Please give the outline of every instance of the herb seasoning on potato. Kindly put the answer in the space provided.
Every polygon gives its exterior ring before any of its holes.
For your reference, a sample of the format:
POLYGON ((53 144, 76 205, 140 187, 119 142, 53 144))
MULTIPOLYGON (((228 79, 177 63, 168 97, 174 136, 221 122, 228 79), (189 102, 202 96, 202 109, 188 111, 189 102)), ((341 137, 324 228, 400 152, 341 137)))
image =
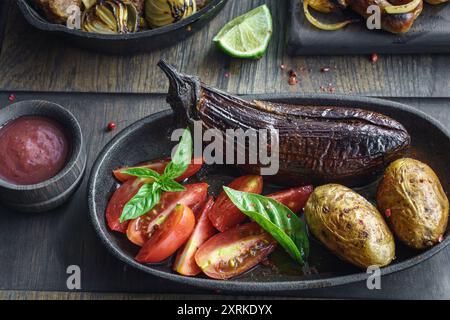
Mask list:
POLYGON ((381 212, 390 212, 390 216, 387 219, 390 226, 396 236, 407 245, 416 249, 424 249, 438 243, 443 236, 447 227, 449 210, 449 202, 438 178, 432 169, 427 165, 417 160, 406 158, 395 160, 387 169, 379 186, 377 196, 377 205, 381 212))
POLYGON ((334 184, 328 184, 315 189, 308 201, 305 208, 305 215, 308 226, 312 233, 330 250, 340 258, 356 266, 364 269, 370 266, 385 266, 391 263, 395 256, 395 245, 393 236, 382 216, 373 205, 360 195, 345 186, 334 184))

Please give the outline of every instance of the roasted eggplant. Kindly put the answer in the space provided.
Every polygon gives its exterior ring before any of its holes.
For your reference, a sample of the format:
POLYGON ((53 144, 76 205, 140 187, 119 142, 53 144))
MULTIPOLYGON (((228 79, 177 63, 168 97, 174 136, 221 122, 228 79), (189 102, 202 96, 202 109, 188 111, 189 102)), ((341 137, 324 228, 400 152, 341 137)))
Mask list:
MULTIPOLYGON (((349 107, 312 106, 292 105, 262 101, 247 101, 201 83, 199 78, 181 74, 164 61, 160 61, 159 65, 169 78, 170 87, 167 99, 180 122, 191 124, 196 120, 201 120, 204 129, 214 128, 224 133, 228 129, 266 129, 270 127, 279 130, 279 173, 266 179, 286 185, 300 185, 314 183, 338 182, 353 186, 364 184, 374 179, 388 164, 402 155, 410 143, 410 136, 404 127, 396 121, 384 115, 370 111, 349 107)), ((239 166, 251 174, 260 174, 261 164, 239 166)))

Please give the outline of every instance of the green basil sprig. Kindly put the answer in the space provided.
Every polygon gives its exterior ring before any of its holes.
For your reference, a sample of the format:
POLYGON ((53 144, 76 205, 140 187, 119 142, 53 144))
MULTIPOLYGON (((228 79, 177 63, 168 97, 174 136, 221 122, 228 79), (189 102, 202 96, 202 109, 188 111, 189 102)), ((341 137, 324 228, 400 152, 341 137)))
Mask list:
POLYGON ((225 186, 224 190, 232 202, 246 215, 255 221, 279 243, 290 255, 293 259, 302 265, 305 265, 309 252, 309 243, 305 223, 286 206, 275 200, 264 196, 235 190, 225 186))
POLYGON ((146 181, 136 194, 124 207, 120 219, 121 223, 125 221, 135 219, 145 214, 155 207, 159 203, 162 192, 180 192, 185 190, 184 186, 174 180, 182 175, 190 165, 192 160, 193 146, 192 136, 189 129, 185 129, 172 159, 166 167, 162 175, 151 169, 142 167, 126 169, 122 170, 121 173, 137 177, 146 181))

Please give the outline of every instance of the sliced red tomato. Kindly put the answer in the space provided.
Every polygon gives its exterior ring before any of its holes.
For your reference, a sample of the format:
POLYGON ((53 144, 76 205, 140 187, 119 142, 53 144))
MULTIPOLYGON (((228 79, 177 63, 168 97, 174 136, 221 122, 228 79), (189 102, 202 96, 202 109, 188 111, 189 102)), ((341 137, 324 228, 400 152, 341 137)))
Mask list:
POLYGON ((130 221, 126 221, 120 224, 120 217, 122 213, 124 207, 139 190, 146 180, 136 178, 127 181, 116 190, 110 200, 107 206, 106 213, 106 218, 109 228, 112 230, 124 233, 126 232, 129 222, 130 221))
POLYGON ((291 211, 297 214, 304 208, 308 199, 310 195, 313 191, 313 186, 304 186, 302 187, 294 188, 277 192, 266 196, 274 199, 283 204, 291 209, 291 211))
MULTIPOLYGON (((140 168, 145 167, 153 170, 160 174, 163 174, 166 167, 171 160, 170 158, 161 159, 155 160, 131 167, 125 167, 119 168, 113 171, 114 176, 118 181, 123 182, 133 179, 133 176, 121 173, 122 170, 133 168, 140 168)), ((196 174, 201 168, 203 164, 203 158, 195 158, 192 163, 181 176, 176 179, 176 181, 181 182, 190 177, 196 174)))
MULTIPOLYGON (((209 213, 209 218, 211 222, 219 231, 223 232, 243 222, 247 218, 232 202, 228 197, 225 192, 222 192, 217 199, 213 207, 209 213)), ((249 175, 238 178, 229 184, 228 187, 240 191, 258 194, 262 193, 263 185, 263 180, 261 176, 249 175)))
POLYGON ((195 218, 194 214, 190 208, 181 204, 178 204, 165 222, 163 223, 161 228, 156 231, 141 249, 135 259, 139 262, 144 263, 157 263, 165 260, 173 254, 188 240, 194 229, 195 225, 195 218))
POLYGON ((204 243, 198 250, 195 256, 196 263, 207 276, 216 279, 228 279, 244 273, 255 266, 266 258, 277 247, 277 242, 255 222, 237 226, 225 232, 217 234, 204 243))
POLYGON ((194 276, 200 274, 201 270, 197 265, 195 261, 195 254, 200 246, 206 241, 218 232, 217 231, 208 219, 208 214, 214 203, 213 196, 208 199, 197 216, 197 222, 193 232, 186 244, 179 250, 172 269, 185 276, 194 276))
POLYGON ((169 216, 177 204, 181 204, 195 209, 196 206, 201 204, 206 200, 208 188, 208 184, 204 183, 193 184, 185 185, 186 190, 181 192, 166 192, 162 194, 160 201, 150 212, 138 218, 131 221, 128 226, 127 232, 127 236, 130 241, 137 245, 142 246, 148 241, 150 237, 165 221, 169 216))

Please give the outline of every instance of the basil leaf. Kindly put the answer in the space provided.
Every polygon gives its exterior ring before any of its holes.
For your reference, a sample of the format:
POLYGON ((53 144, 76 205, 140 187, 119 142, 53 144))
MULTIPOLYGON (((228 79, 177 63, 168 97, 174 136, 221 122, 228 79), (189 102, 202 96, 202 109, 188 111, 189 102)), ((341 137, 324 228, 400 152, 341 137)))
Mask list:
POLYGON ((160 179, 161 175, 155 171, 149 168, 142 167, 138 167, 136 168, 131 168, 120 171, 123 174, 125 174, 142 178, 147 178, 145 179, 152 178, 158 180, 160 179))
POLYGON ((135 219, 145 214, 151 210, 155 205, 159 203, 162 191, 158 183, 147 183, 142 186, 134 197, 124 206, 120 220, 121 223, 128 220, 135 219))
POLYGON ((279 242, 282 247, 290 254, 293 259, 302 265, 306 263, 307 257, 309 253, 309 243, 305 223, 287 207, 275 200, 270 198, 255 194, 234 190, 228 187, 223 188, 230 199, 244 214, 248 216, 256 222, 275 239, 279 242))
POLYGON ((174 180, 183 174, 191 163, 193 150, 193 143, 191 133, 187 127, 183 133, 174 155, 171 161, 166 167, 163 176, 151 169, 143 167, 130 168, 122 170, 121 173, 146 179, 154 179, 154 183, 147 183, 143 185, 137 193, 124 207, 120 218, 120 222, 137 218, 145 214, 153 208, 159 202, 163 191, 172 192, 178 192, 186 190, 183 186, 174 180))
POLYGON ((164 173, 164 177, 171 179, 175 179, 181 176, 186 170, 192 161, 193 145, 192 137, 189 129, 186 128, 181 138, 174 155, 170 163, 166 167, 164 173))
POLYGON ((184 186, 174 180, 168 179, 164 179, 164 178, 160 181, 159 181, 162 190, 168 192, 178 192, 185 191, 186 189, 184 186))

